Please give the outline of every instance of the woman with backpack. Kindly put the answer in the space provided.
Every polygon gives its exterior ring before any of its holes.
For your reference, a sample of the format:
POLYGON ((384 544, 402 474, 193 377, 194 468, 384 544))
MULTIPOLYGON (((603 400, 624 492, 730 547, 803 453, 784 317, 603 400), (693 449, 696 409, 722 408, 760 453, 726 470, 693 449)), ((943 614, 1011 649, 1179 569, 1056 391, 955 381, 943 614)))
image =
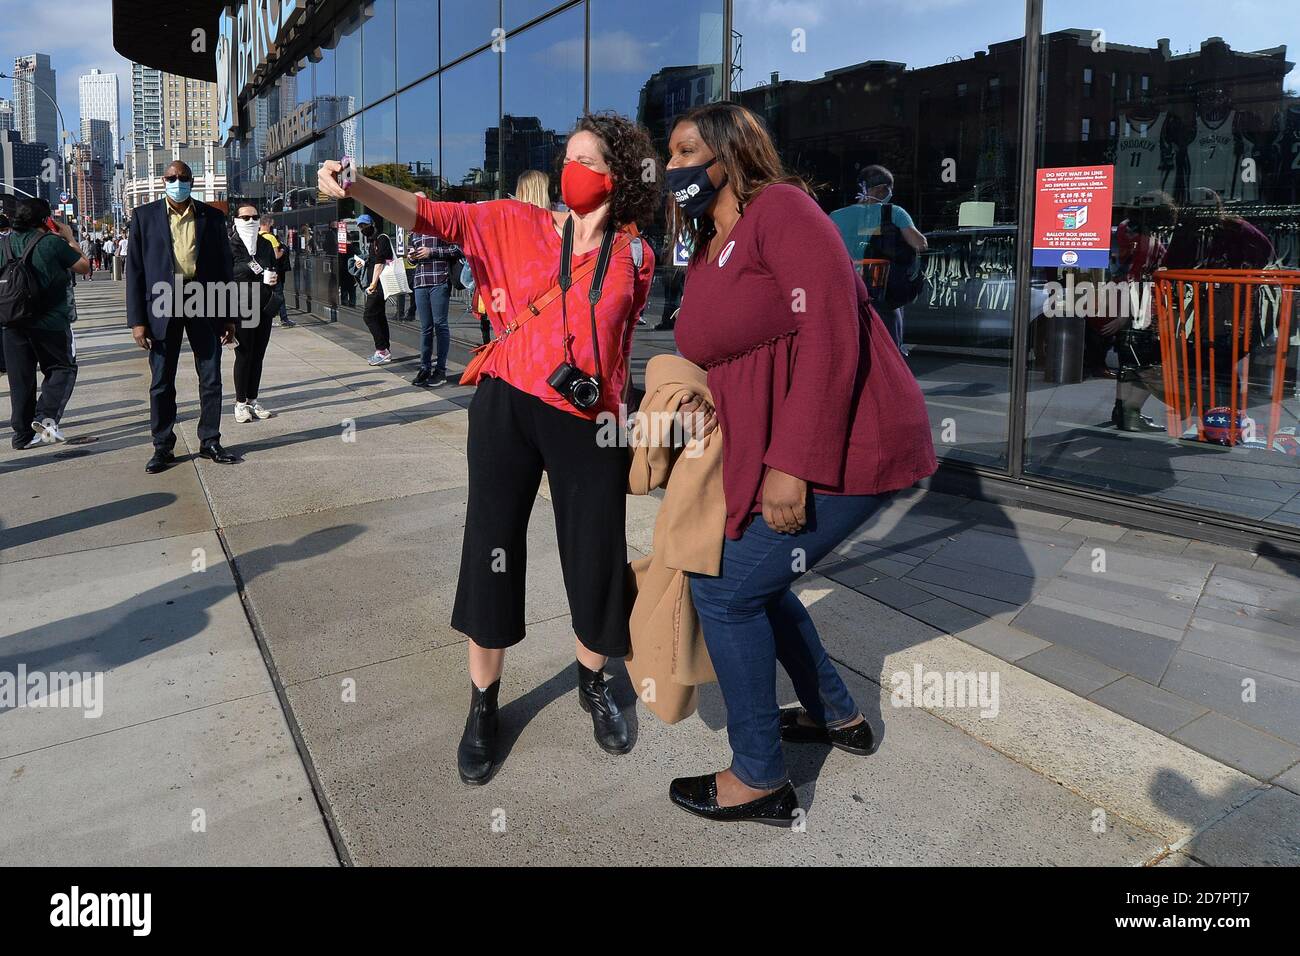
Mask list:
POLYGON ((77 368, 69 290, 70 273, 85 276, 91 271, 90 262, 80 249, 67 222, 52 221, 50 206, 44 199, 24 198, 17 202, 10 234, 0 240, 0 278, 4 279, 4 291, 0 293, 0 322, 10 387, 12 443, 17 450, 65 440, 59 426, 75 385, 77 368), (44 378, 37 396, 37 369, 44 378))
POLYGON ((635 233, 637 221, 649 221, 660 198, 657 177, 643 177, 642 163, 655 152, 645 129, 621 116, 604 113, 583 115, 568 138, 560 187, 567 210, 554 211, 512 199, 478 203, 433 202, 360 176, 346 188, 339 180, 340 163, 325 162, 319 172, 319 187, 327 197, 352 198, 408 230, 437 235, 463 249, 497 334, 466 373, 479 384, 469 411, 469 492, 460 573, 451 626, 469 636, 470 710, 457 754, 458 774, 467 785, 486 784, 497 756, 497 702, 506 649, 525 638, 526 533, 543 472, 547 474, 555 515, 561 563, 576 642, 579 705, 591 715, 596 743, 608 753, 625 754, 631 745, 627 724, 602 673, 608 657, 626 655, 629 645, 625 520, 628 461, 626 449, 601 440, 601 415, 617 415, 628 378, 632 331, 647 298, 654 265, 652 252, 635 233))

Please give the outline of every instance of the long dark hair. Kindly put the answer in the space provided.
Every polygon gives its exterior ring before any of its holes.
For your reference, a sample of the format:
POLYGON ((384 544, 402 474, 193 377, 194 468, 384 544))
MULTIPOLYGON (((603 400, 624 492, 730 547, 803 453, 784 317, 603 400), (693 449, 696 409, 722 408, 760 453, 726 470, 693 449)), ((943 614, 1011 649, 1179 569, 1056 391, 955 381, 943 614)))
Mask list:
MULTIPOLYGON (((781 160, 767 128, 758 115, 737 103, 722 101, 697 107, 677 117, 672 128, 687 121, 696 125, 703 140, 715 154, 737 199, 740 212, 763 189, 772 184, 791 184, 813 196, 812 190, 804 179, 788 171, 781 160)), ((687 221, 676 203, 669 201, 669 236, 673 237, 685 234, 692 242, 692 257, 704 255, 709 241, 717 233, 711 216, 706 215, 697 220, 687 221)))
POLYGON ((616 226, 635 224, 643 225, 650 222, 661 199, 662 169, 649 135, 644 127, 612 111, 604 111, 582 115, 572 132, 585 131, 594 134, 601 143, 602 157, 609 166, 615 183, 611 199, 611 216, 616 226))

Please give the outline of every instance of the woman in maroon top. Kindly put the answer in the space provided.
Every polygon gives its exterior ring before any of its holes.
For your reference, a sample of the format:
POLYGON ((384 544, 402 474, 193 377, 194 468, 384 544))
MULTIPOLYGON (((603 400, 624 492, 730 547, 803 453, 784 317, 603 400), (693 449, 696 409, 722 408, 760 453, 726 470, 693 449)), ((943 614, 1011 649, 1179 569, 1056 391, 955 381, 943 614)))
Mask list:
POLYGON ((568 209, 556 212, 512 199, 475 204, 434 202, 361 176, 345 191, 338 162, 323 163, 318 176, 321 191, 335 197, 349 196, 409 231, 437 236, 463 249, 497 335, 470 408, 467 447, 469 490, 459 581, 451 625, 469 637, 470 710, 457 754, 458 774, 467 785, 485 784, 491 775, 497 751, 497 700, 506 649, 524 639, 528 523, 544 471, 547 475, 556 524, 560 562, 575 632, 579 705, 591 715, 596 743, 608 753, 623 754, 631 748, 628 727, 602 673, 608 657, 627 654, 630 602, 626 587, 625 499, 628 466, 626 449, 601 441, 600 413, 615 413, 625 394, 633 328, 646 300, 654 268, 653 254, 635 235, 635 222, 648 220, 661 196, 656 177, 643 174, 654 149, 645 130, 624 117, 603 113, 583 116, 567 139, 560 191, 568 209), (556 289, 565 247, 570 248, 571 283, 563 294, 556 289), (597 302, 590 301, 596 275, 604 276, 597 302))
POLYGON ((835 227, 799 179, 785 173, 767 131, 752 112, 732 102, 697 108, 677 120, 669 142, 668 184, 678 207, 674 228, 687 234, 694 249, 675 331, 682 355, 705 368, 722 433, 727 525, 720 577, 691 576, 692 596, 726 703, 733 763, 725 772, 674 780, 669 793, 674 803, 705 818, 790 824, 799 805, 782 760, 781 741, 827 743, 861 756, 875 749, 872 732, 823 648, 813 622, 789 586, 878 510, 894 491, 910 486, 937 469, 921 390, 875 311, 835 227), (802 706, 779 710, 775 687, 777 660, 788 671, 802 706))

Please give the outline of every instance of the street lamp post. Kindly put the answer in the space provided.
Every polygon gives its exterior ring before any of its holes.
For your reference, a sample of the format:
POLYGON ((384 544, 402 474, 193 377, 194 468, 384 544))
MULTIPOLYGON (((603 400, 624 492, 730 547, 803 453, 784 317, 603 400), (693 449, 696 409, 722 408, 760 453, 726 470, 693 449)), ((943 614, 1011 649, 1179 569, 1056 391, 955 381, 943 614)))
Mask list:
MULTIPOLYGON (((0 78, 9 79, 14 82, 22 82, 30 86, 49 100, 54 107, 58 116, 62 134, 62 139, 65 144, 71 135, 57 101, 43 89, 32 81, 0 72, 0 78)), ((68 192, 67 163, 61 151, 63 146, 59 143, 45 145, 50 146, 59 152, 59 161, 62 168, 63 184, 63 192, 68 192)))

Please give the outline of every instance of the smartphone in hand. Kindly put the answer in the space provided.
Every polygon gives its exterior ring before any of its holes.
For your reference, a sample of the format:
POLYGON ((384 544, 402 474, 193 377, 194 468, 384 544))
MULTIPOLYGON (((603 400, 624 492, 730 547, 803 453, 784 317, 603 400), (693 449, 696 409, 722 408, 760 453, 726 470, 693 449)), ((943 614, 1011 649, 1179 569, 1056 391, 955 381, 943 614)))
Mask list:
POLYGON ((341 168, 338 179, 341 186, 346 190, 352 186, 356 180, 356 168, 354 159, 349 156, 343 156, 341 162, 341 168))

